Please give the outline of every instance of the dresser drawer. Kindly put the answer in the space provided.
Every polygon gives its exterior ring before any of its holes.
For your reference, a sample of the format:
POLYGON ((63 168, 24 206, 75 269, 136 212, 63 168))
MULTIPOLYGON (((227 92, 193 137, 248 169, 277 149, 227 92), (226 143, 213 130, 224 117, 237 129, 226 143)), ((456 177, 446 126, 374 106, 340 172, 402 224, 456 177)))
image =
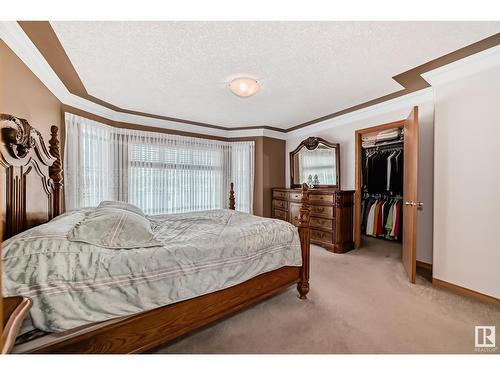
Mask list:
POLYGON ((287 192, 277 191, 273 191, 273 198, 282 199, 288 199, 288 194, 287 192))
POLYGON ((334 200, 334 196, 333 195, 325 194, 309 194, 309 201, 314 202, 322 202, 330 204, 333 204, 334 200))
POLYGON ((327 243, 332 243, 332 233, 330 232, 323 231, 314 229, 310 229, 310 232, 311 240, 327 243))
POLYGON ((332 206, 322 206, 310 205, 310 215, 315 216, 325 217, 328 218, 332 218, 334 214, 334 210, 332 206))
POLYGON ((311 217, 310 220, 310 226, 312 227, 316 227, 323 228, 329 230, 333 230, 333 220, 331 219, 321 218, 315 217, 311 217))
POLYGON ((277 209, 276 208, 272 211, 274 211, 273 216, 273 218, 281 219, 282 220, 287 221, 287 212, 283 210, 277 209))
POLYGON ((288 209, 288 202, 280 200, 273 199, 273 208, 277 209, 286 210, 288 209))
POLYGON ((301 201, 302 197, 302 194, 300 193, 290 193, 290 200, 299 201, 301 201))

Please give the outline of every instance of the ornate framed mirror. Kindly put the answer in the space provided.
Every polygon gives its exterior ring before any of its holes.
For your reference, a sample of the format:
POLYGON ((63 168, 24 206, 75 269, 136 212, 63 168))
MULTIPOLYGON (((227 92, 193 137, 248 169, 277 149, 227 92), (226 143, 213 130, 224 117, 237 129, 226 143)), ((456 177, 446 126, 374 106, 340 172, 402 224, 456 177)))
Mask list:
POLYGON ((300 187, 302 183, 306 183, 312 188, 340 188, 340 145, 337 143, 331 143, 319 137, 310 137, 300 143, 298 147, 290 153, 290 172, 291 182, 290 186, 293 188, 300 187))

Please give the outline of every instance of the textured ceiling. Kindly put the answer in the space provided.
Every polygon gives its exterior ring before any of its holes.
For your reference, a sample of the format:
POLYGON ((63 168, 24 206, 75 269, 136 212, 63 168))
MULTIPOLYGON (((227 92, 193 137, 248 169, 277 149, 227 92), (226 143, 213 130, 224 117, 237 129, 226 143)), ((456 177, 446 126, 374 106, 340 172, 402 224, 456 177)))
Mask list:
POLYGON ((256 126, 268 126, 287 128, 403 89, 391 77, 499 32, 500 22, 215 22, 50 22, 89 94, 122 108, 229 127, 256 126), (250 98, 237 98, 227 87, 228 81, 237 76, 254 77, 262 83, 261 91, 250 98))

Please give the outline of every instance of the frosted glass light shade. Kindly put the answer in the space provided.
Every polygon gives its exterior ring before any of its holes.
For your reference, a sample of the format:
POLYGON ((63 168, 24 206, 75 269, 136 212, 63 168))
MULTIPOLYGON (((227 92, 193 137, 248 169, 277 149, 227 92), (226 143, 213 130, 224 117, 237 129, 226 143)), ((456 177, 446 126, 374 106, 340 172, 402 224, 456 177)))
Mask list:
POLYGON ((255 79, 247 78, 236 78, 230 82, 229 87, 232 92, 236 95, 240 97, 248 97, 253 95, 260 89, 260 85, 255 79))

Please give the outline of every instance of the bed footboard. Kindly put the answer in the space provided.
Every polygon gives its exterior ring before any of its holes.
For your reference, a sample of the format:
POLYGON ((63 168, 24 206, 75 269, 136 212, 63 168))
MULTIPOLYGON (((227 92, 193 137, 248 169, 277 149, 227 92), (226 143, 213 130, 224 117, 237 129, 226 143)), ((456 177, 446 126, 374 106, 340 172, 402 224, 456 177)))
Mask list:
MULTIPOLYGON (((310 241, 309 218, 309 204, 308 187, 306 183, 303 183, 301 189, 301 204, 300 213, 298 219, 298 230, 301 244, 302 256, 302 266, 300 272, 300 280, 297 285, 297 291, 298 289, 300 299, 306 299, 309 291, 310 260, 310 241)), ((235 204, 234 183, 230 182, 229 201, 229 209, 235 210, 235 204)))

